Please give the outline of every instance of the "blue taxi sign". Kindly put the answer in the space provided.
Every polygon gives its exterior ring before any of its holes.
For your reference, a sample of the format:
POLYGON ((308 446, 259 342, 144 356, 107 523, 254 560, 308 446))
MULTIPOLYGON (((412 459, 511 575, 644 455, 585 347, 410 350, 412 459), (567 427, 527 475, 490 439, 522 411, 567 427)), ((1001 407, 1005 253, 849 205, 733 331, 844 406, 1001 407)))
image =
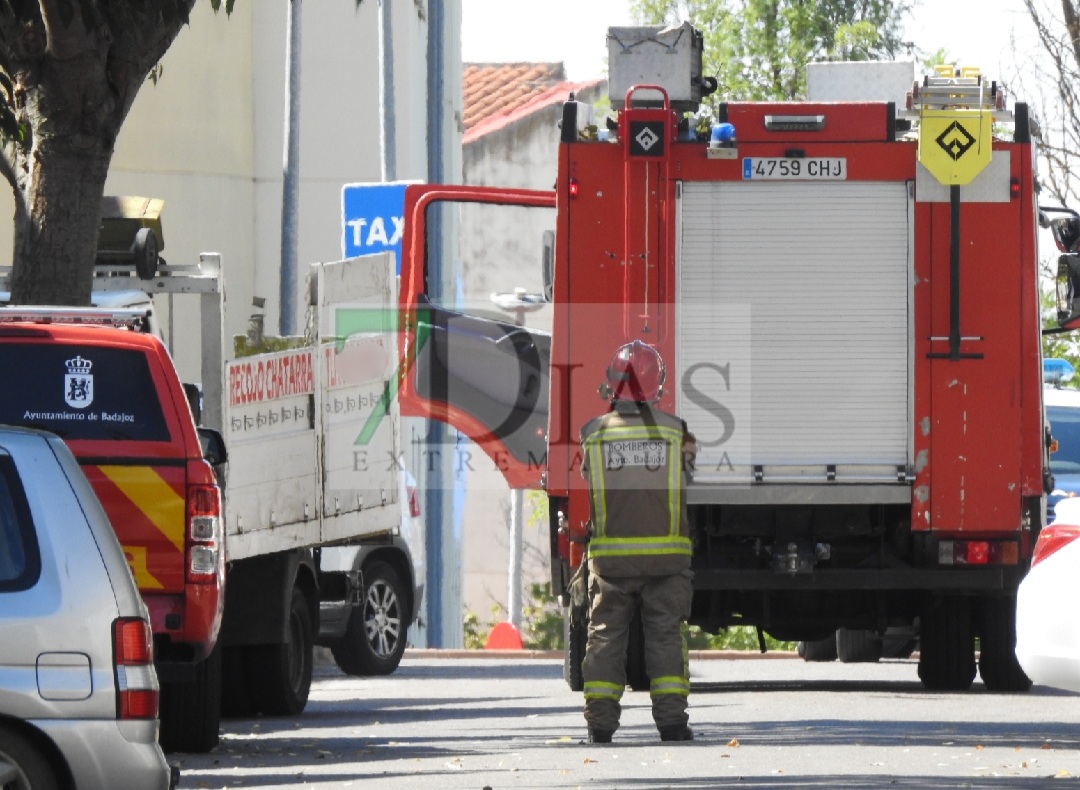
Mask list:
POLYGON ((411 182, 399 182, 346 184, 342 189, 342 256, 346 258, 387 251, 393 252, 396 256, 398 273, 400 273, 401 245, 404 225, 403 207, 405 187, 411 182))

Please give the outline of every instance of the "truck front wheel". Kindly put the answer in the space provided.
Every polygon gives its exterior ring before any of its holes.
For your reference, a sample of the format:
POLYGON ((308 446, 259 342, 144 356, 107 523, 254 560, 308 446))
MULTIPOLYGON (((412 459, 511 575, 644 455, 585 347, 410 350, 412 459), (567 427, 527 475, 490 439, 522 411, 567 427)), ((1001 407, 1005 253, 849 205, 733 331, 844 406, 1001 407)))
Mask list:
POLYGON ((961 691, 969 689, 975 677, 974 640, 969 600, 963 597, 954 595, 939 595, 930 600, 925 607, 921 621, 919 676, 926 688, 932 690, 961 691))
POLYGON ((287 617, 286 637, 284 643, 256 646, 249 649, 250 664, 255 682, 254 687, 259 690, 259 708, 265 713, 271 715, 296 715, 302 712, 307 702, 311 684, 313 663, 314 631, 311 613, 304 592, 294 585, 287 617))

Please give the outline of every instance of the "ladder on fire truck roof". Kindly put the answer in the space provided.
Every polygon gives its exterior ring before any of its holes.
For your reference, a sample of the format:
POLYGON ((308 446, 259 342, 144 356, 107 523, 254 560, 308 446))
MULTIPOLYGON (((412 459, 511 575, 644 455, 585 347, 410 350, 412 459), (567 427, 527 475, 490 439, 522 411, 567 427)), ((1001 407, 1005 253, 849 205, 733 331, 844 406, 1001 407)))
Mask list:
POLYGON ((921 82, 916 81, 907 95, 907 111, 916 114, 923 110, 945 110, 956 109, 989 111, 994 121, 1009 122, 1013 120, 1013 114, 1005 109, 1005 92, 995 81, 986 82, 976 67, 965 67, 956 70, 952 65, 935 66, 936 75, 926 75, 921 82))

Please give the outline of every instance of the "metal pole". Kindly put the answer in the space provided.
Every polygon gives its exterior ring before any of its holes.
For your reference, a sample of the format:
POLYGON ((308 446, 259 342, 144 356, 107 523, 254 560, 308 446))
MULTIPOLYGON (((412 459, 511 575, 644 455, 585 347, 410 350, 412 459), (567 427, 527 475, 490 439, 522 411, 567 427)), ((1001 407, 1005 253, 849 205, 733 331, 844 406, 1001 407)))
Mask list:
POLYGON ((509 622, 520 632, 522 624, 522 568, 523 546, 523 498, 524 493, 522 489, 511 489, 511 496, 509 578, 508 607, 509 622))
POLYGON ((288 0, 286 70, 285 125, 281 243, 279 332, 283 335, 295 335, 296 317, 298 215, 299 209, 299 157, 300 151, 299 128, 300 96, 300 38, 301 0, 288 0))
MULTIPOLYGON (((455 532, 455 493, 452 458, 454 447, 448 442, 449 432, 445 424, 429 419, 425 448, 427 551, 428 582, 425 593, 429 601, 429 647, 461 647, 463 643, 463 626, 461 606, 460 538, 455 532)), ((444 65, 447 29, 445 0, 432 0, 428 6, 427 71, 428 101, 427 170, 429 184, 447 182, 445 145, 448 120, 445 105, 447 94, 444 65)), ((454 283, 454 262, 446 253, 450 248, 444 241, 444 226, 436 212, 427 225, 429 282, 435 287, 440 298, 445 297, 447 283, 454 283)))
MULTIPOLYGON (((522 623, 522 567, 523 545, 523 503, 524 493, 522 489, 511 489, 511 499, 508 582, 509 586, 508 599, 508 613, 509 621, 520 634, 522 623)), ((522 328, 525 324, 525 309, 518 308, 513 310, 516 325, 522 328)), ((524 295, 524 289, 519 289, 520 293, 524 295)))
POLYGON ((395 106, 392 10, 392 0, 380 0, 380 32, 379 41, 381 69, 380 74, 381 84, 380 88, 382 175, 382 181, 389 182, 396 180, 396 119, 395 106))

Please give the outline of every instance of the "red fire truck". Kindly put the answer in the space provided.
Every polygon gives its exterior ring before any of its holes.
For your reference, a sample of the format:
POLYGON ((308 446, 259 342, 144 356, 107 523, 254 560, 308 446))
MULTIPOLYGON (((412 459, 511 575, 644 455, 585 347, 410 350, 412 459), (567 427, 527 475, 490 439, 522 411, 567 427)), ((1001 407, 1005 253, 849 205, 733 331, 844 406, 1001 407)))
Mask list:
MULTIPOLYGON (((1044 518, 1048 452, 1042 401, 1037 239, 1040 215, 1028 110, 975 72, 944 70, 882 100, 723 103, 709 133, 697 131, 695 111, 710 82, 700 77, 700 35, 687 26, 677 31, 690 55, 653 65, 623 62, 671 31, 622 29, 646 44, 612 52, 611 99, 618 118, 598 130, 587 106, 570 100, 563 109, 554 192, 456 187, 409 187, 401 294, 407 354, 402 383, 402 410, 447 421, 483 448, 513 486, 543 488, 549 499, 553 589, 562 593, 587 549, 588 501, 580 470, 579 429, 609 406, 596 392, 615 349, 636 338, 656 347, 667 364, 661 408, 683 416, 700 442, 697 469, 688 493, 694 552, 695 593, 691 621, 709 632, 746 624, 779 639, 815 644, 835 638, 841 661, 877 660, 887 631, 918 634, 920 677, 927 688, 961 690, 972 685, 977 667, 988 690, 1025 690, 1031 685, 1013 656, 1015 593, 1044 518), (463 234, 446 234, 450 204, 459 218, 495 204, 533 206, 555 224, 542 265, 551 312, 549 333, 466 310, 435 294, 449 291, 445 247, 463 234)), ((570 618, 566 680, 579 687, 585 627, 580 611, 570 618)), ((644 688, 639 635, 631 641, 629 683, 644 688)), ((513 255, 487 240, 482 246, 508 264, 513 255)), ((528 239, 529 225, 516 222, 513 234, 528 239)))

